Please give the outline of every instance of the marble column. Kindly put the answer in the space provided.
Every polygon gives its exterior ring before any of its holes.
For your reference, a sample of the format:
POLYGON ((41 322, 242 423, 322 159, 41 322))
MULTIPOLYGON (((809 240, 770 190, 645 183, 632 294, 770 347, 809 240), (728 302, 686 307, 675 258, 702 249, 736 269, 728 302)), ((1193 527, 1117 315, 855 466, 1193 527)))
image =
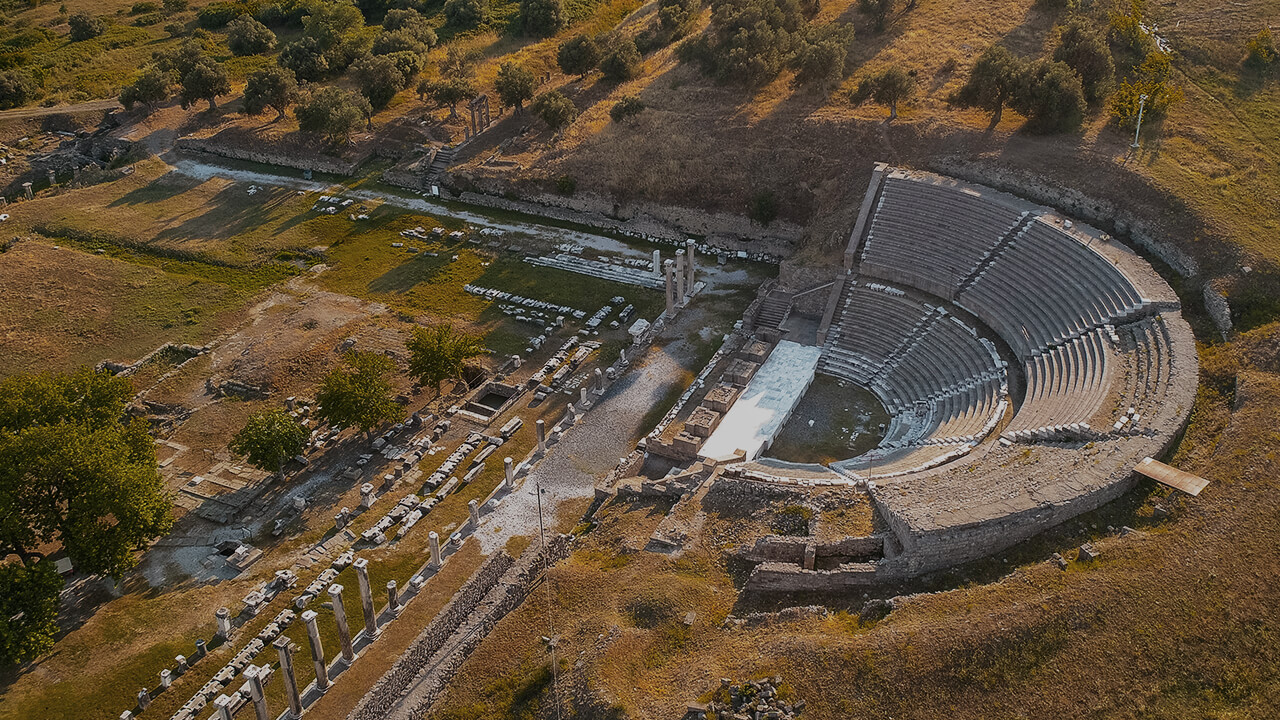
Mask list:
POLYGON ((216 621, 216 635, 224 639, 228 639, 231 634, 231 622, 229 609, 225 607, 217 608, 215 613, 216 621))
POLYGON ((214 699, 213 704, 216 709, 216 716, 218 720, 234 720, 231 706, 234 702, 233 698, 225 694, 220 694, 214 699))
POLYGON ((468 502, 468 507, 471 524, 472 522, 473 531, 478 529, 480 522, 480 515, 477 500, 473 499, 468 502))
POLYGON ((162 688, 169 688, 172 683, 172 672, 168 669, 164 669, 160 671, 160 684, 162 688))
POLYGON ((540 453, 545 453, 546 449, 546 430, 544 420, 539 419, 535 421, 535 427, 537 442, 537 448, 540 453))
POLYGON ((365 624, 365 634, 371 638, 376 637, 380 632, 373 599, 368 570, 368 561, 364 557, 354 560, 353 566, 356 570, 365 624))
POLYGON ((686 270, 687 258, 684 250, 676 250, 676 288, 677 286, 676 300, 677 304, 682 304, 687 293, 686 282, 686 270))
POLYGON ((307 610, 302 613, 301 617, 306 625, 313 663, 315 669, 317 688, 322 692, 326 691, 329 685, 323 647, 317 623, 317 613, 312 610, 307 610))
POLYGON ((397 584, 395 580, 389 580, 386 585, 388 597, 388 606, 393 616, 398 614, 400 609, 397 584))
POLYGON ((272 643, 278 653, 283 680, 284 688, 289 708, 285 715, 286 720, 295 720, 301 716, 302 710, 301 698, 298 689, 293 662, 294 647, 288 637, 281 635, 272 643))
POLYGON ((674 263, 670 260, 664 261, 666 300, 666 317, 670 318, 675 316, 677 303, 675 291, 674 263))
POLYGON ((244 670, 244 676, 248 682, 250 693, 250 698, 254 706, 255 720, 273 720, 269 714, 264 690, 263 677, 267 668, 250 665, 244 670))
POLYGON ((150 705, 151 701, 149 690, 146 688, 141 688, 137 694, 137 702, 140 710, 145 710, 150 705))
POLYGON ((662 277, 663 271, 661 261, 661 253, 659 249, 655 249, 652 253, 652 271, 656 277, 662 277))
POLYGON ((434 531, 429 532, 430 566, 435 569, 440 569, 442 562, 438 533, 434 531))
POLYGON ((695 265, 696 255, 696 243, 692 240, 686 240, 686 292, 691 295, 694 291, 694 286, 696 279, 696 269, 695 265))
POLYGON ((503 463, 504 465, 504 469, 505 485, 507 489, 513 488, 515 476, 514 463, 512 457, 504 457, 503 463))
POLYGON ((344 589, 342 585, 335 583, 328 588, 338 633, 342 660, 349 665, 354 661, 355 657, 345 607, 342 602, 342 593, 344 589))

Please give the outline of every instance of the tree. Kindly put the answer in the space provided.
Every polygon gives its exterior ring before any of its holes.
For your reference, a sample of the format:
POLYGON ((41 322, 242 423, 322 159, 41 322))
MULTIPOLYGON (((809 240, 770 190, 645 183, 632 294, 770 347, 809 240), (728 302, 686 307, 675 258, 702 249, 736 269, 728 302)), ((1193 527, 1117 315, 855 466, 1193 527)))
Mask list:
POLYGON ((562 0, 520 0, 520 21, 525 34, 537 37, 547 37, 553 35, 565 25, 565 14, 562 0))
POLYGON ((697 18, 702 6, 700 0, 660 0, 658 14, 659 27, 664 31, 670 40, 678 39, 688 34, 697 18))
POLYGON ((207 100, 211 111, 217 109, 216 96, 231 93, 231 87, 229 77, 221 65, 211 60, 207 60, 196 65, 194 69, 182 78, 181 96, 184 108, 198 100, 207 100))
POLYGON ((999 123, 1005 105, 1011 102, 1019 89, 1025 64, 1003 46, 992 45, 978 59, 965 83, 948 98, 950 104, 959 107, 983 109, 992 113, 992 127, 999 123))
POLYGON ((383 29, 388 32, 404 32, 428 47, 433 46, 437 43, 437 35, 430 25, 427 19, 419 12, 409 9, 393 9, 384 14, 383 29))
POLYGON ((558 132, 569 125, 577 115, 577 110, 571 100, 557 90, 552 90, 537 97, 531 106, 534 112, 554 131, 558 132))
POLYGON ((395 368, 388 356, 373 352, 350 351, 343 357, 348 369, 338 368, 331 372, 323 381, 316 397, 319 408, 316 416, 332 425, 344 427, 354 426, 367 433, 385 423, 398 421, 404 413, 391 395, 392 387, 386 376, 395 368))
POLYGON ((292 73, 278 66, 265 68, 251 75, 248 79, 244 93, 244 106, 246 114, 259 115, 269 108, 277 111, 277 120, 284 118, 286 109, 296 101, 298 92, 297 83, 292 73))
POLYGON ((1082 16, 1076 16, 1069 21, 1063 30, 1053 56, 1053 60, 1065 63, 1077 72, 1081 79, 1083 91, 1088 102, 1096 103, 1105 96, 1114 78, 1115 68, 1109 46, 1103 34, 1082 16))
POLYGON ((266 53, 276 49, 276 36, 271 30, 261 23, 247 15, 242 15, 228 25, 228 33, 227 44, 234 55, 242 56, 266 53))
POLYGON ((390 59, 404 80, 403 87, 409 87, 411 81, 421 73, 425 65, 425 55, 407 51, 398 51, 383 56, 390 59))
POLYGON ((559 47, 557 55, 557 62, 560 69, 567 75, 576 75, 583 78, 601 62, 602 52, 598 44, 593 37, 585 34, 580 34, 562 43, 559 47))
POLYGON ((1244 62, 1245 66, 1259 72, 1265 71, 1275 65, 1280 58, 1280 54, 1277 50, 1271 31, 1268 27, 1264 27, 1257 35, 1246 44, 1246 56, 1244 62))
POLYGON ((1071 130, 1079 126, 1087 106, 1080 76, 1067 64, 1046 59, 1042 59, 1026 67, 1012 107, 1028 118, 1028 129, 1040 132, 1058 132, 1071 130))
POLYGON ((442 76, 450 78, 471 77, 476 65, 482 57, 481 53, 476 50, 467 50, 455 45, 447 47, 445 59, 440 62, 439 69, 442 76))
POLYGON ((483 0, 446 0, 443 9, 447 24, 455 28, 464 29, 474 28, 484 22, 488 12, 487 3, 483 0))
POLYGON ((329 68, 335 71, 345 69, 355 60, 367 52, 370 46, 370 39, 363 31, 365 26, 364 17, 358 8, 345 0, 341 1, 319 2, 310 4, 308 13, 303 19, 304 32, 307 37, 314 39, 329 68))
POLYGON ((72 14, 68 19, 70 30, 69 37, 74 42, 84 41, 95 38, 101 35, 105 29, 102 21, 86 12, 82 11, 72 14))
POLYGON ((169 98, 172 81, 171 74, 153 65, 146 68, 136 80, 122 89, 119 99, 125 109, 131 111, 136 103, 141 103, 151 110, 157 103, 163 102, 169 98))
POLYGON ((453 78, 432 81, 424 79, 418 86, 419 97, 430 97, 438 106, 448 106, 450 110, 450 118, 457 118, 457 103, 475 98, 478 92, 473 82, 467 78, 453 78))
POLYGON ((462 377, 466 361, 487 354, 480 337, 463 332, 449 324, 441 324, 429 328, 415 327, 411 337, 405 344, 409 352, 409 373, 422 386, 433 386, 439 396, 442 383, 448 380, 462 377))
POLYGON ((291 71, 299 81, 306 81, 313 82, 324 78, 329 72, 329 64, 321 50, 318 42, 315 38, 305 37, 287 44, 282 48, 277 61, 280 66, 291 71))
POLYGON ((846 61, 853 38, 852 26, 832 23, 815 29, 811 27, 805 40, 800 43, 792 63, 796 70, 795 82, 799 85, 819 86, 825 88, 837 83, 844 77, 846 61))
POLYGON ((188 39, 176 48, 163 52, 155 53, 153 56, 156 66, 162 70, 170 72, 180 78, 191 72, 197 65, 208 60, 202 43, 195 39, 188 39))
POLYGON ((610 108, 610 118, 616 123, 621 123, 641 113, 646 107, 642 100, 638 97, 633 95, 625 95, 610 108))
POLYGON ((870 99, 890 109, 890 113, 885 122, 888 123, 897 118, 897 104, 910 98, 916 87, 916 79, 913 71, 907 71, 895 65, 863 79, 850 98, 855 104, 870 99))
POLYGON ((616 40, 611 44, 607 53, 600 61, 599 67, 606 80, 616 84, 632 79, 640 73, 642 59, 633 39, 629 37, 624 37, 616 40))
POLYGON ((395 31, 384 31, 378 34, 371 47, 371 53, 375 55, 385 55, 400 52, 410 52, 418 54, 425 54, 429 49, 428 45, 406 30, 399 30, 395 31))
POLYGON ((271 410, 258 412, 251 415, 245 425, 233 438, 229 446, 232 451, 247 458, 250 463, 259 469, 273 472, 283 480, 283 466, 287 460, 302 453, 305 449, 310 433, 285 410, 279 408, 271 410))
POLYGON ((37 99, 40 93, 39 85, 27 73, 16 70, 0 71, 0 109, 7 109, 22 106, 37 99))
POLYGON ((858 4, 859 10, 863 13, 868 15, 873 19, 876 32, 882 32, 886 29, 887 21, 893 10, 894 0, 859 0, 858 4))
POLYGON ((1151 119, 1162 117, 1170 107, 1183 99, 1183 94, 1180 88, 1172 83, 1172 67, 1169 55, 1155 50, 1135 70, 1133 76, 1121 82, 1111 99, 1111 115, 1119 126, 1133 129, 1141 106, 1146 118, 1151 119))
POLYGON ((395 94, 406 87, 407 80, 397 67, 395 61, 386 56, 368 55, 355 62, 350 69, 359 90, 376 110, 385 108, 395 94))
POLYGON ((154 442, 143 419, 128 420, 125 410, 134 393, 130 381, 83 368, 72 373, 15 375, 0 381, 0 519, 0 560, 0 575, 0 662, 9 663, 31 659, 51 647, 61 583, 44 549, 58 544, 79 572, 119 576, 137 564, 136 553, 171 527, 170 504, 157 468, 154 442))
POLYGON ((804 8, 798 0, 715 0, 710 25, 706 34, 680 47, 683 58, 700 60, 705 71, 719 79, 751 87, 757 87, 773 80, 792 59, 800 33, 807 25, 804 8))
POLYGON ((332 143, 345 142, 366 116, 362 104, 369 105, 363 98, 340 88, 329 86, 319 89, 305 96, 294 109, 302 132, 324 135, 332 143))
POLYGON ((523 103, 533 98, 536 83, 536 79, 532 72, 523 66, 507 60, 500 65, 495 82, 495 89, 503 105, 516 108, 518 112, 523 111, 523 103))

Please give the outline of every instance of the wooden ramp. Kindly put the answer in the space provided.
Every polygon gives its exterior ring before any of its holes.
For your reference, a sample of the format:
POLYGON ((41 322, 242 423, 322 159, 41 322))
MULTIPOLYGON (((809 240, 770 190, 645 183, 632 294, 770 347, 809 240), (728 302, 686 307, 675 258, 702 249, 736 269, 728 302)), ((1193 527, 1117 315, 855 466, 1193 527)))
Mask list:
POLYGON ((1177 469, 1171 466, 1148 457, 1142 460, 1135 468, 1137 472, 1160 483, 1184 492, 1196 497, 1210 482, 1206 479, 1177 469))

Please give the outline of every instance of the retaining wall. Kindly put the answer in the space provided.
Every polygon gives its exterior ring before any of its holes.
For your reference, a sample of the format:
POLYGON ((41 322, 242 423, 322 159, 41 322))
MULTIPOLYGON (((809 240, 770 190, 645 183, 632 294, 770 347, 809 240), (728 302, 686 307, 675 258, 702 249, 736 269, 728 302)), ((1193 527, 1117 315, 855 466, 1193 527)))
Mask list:
POLYGON ((359 167, 372 155, 372 151, 366 151, 350 161, 340 159, 317 156, 302 156, 281 154, 258 150, 251 150, 195 138, 179 138, 174 145, 180 150, 202 152, 233 159, 347 176, 353 175, 359 167))

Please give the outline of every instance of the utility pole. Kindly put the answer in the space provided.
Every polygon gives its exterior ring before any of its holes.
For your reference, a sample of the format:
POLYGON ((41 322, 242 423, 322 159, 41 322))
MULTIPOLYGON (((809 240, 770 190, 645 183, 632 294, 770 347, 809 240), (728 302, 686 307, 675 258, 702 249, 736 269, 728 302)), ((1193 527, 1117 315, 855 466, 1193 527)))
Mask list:
POLYGON ((1134 140, 1131 146, 1133 150, 1139 149, 1139 136, 1145 103, 1148 97, 1145 93, 1140 96, 1140 105, 1138 118, 1135 133, 1134 140))

